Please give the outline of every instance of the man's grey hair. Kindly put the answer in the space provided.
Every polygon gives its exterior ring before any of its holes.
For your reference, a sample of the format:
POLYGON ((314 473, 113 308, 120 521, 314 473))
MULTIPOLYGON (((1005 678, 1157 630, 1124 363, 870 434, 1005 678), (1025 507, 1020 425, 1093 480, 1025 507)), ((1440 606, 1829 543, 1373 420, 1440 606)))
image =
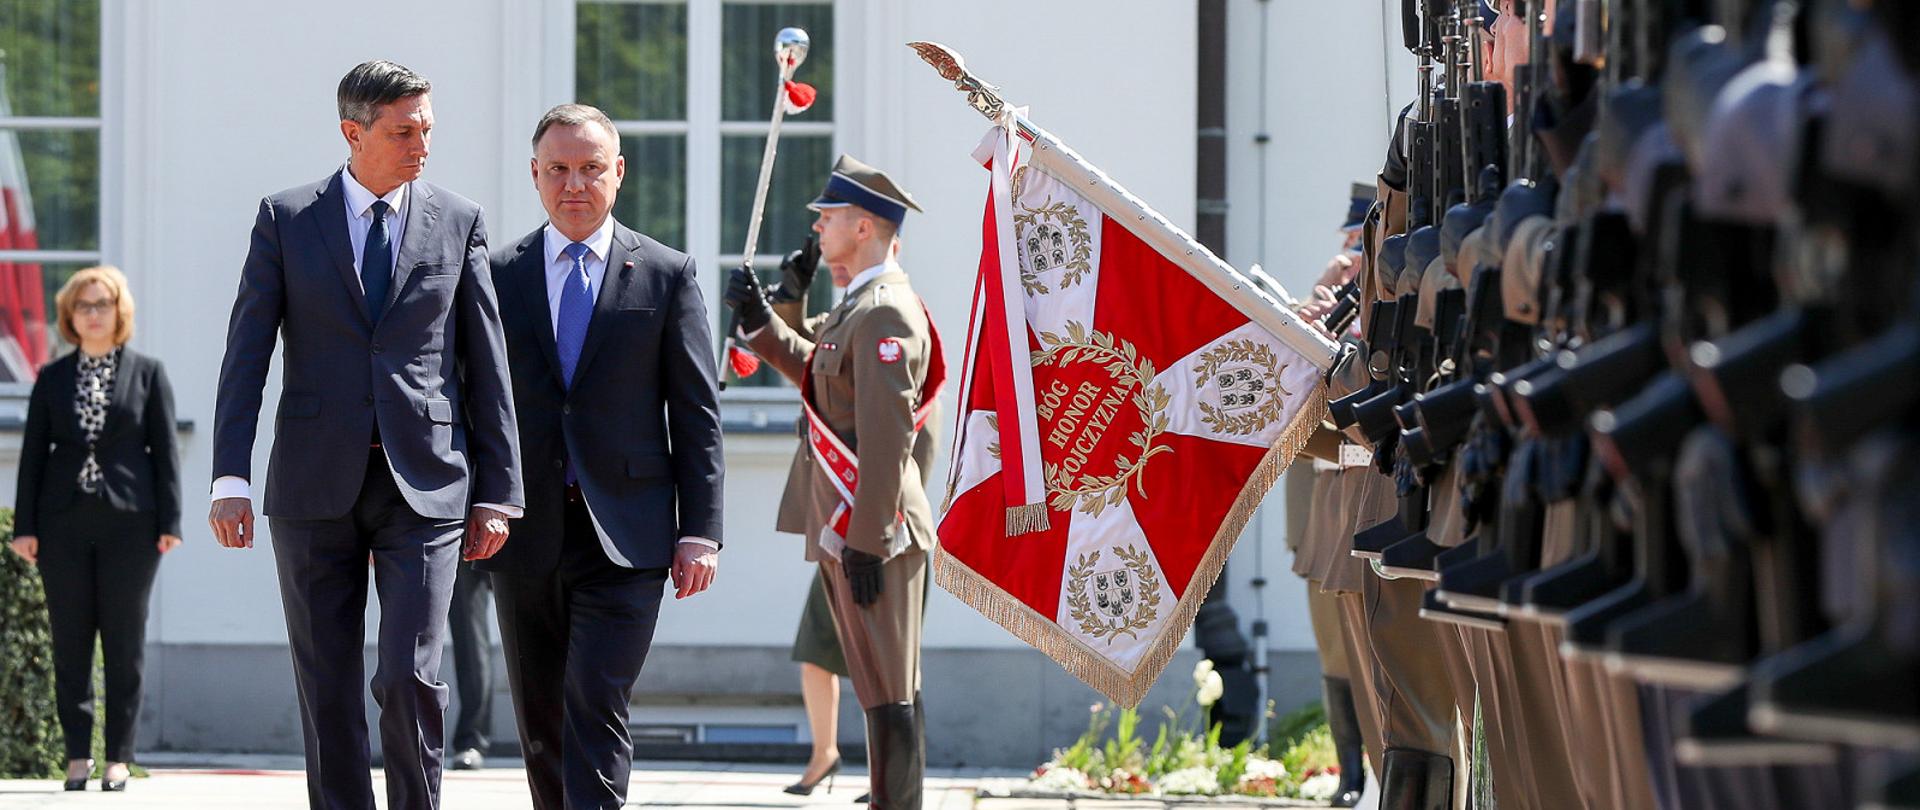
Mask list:
POLYGON ((431 84, 426 78, 403 66, 389 60, 371 60, 357 65, 344 76, 337 89, 337 106, 340 119, 354 121, 369 128, 378 116, 381 108, 401 99, 430 92, 431 84))
POLYGON ((607 114, 597 107, 581 104, 562 104, 552 108, 541 117, 532 136, 532 145, 536 151, 543 135, 553 126, 580 126, 592 123, 600 125, 614 140, 616 151, 618 150, 619 134, 613 122, 607 114))

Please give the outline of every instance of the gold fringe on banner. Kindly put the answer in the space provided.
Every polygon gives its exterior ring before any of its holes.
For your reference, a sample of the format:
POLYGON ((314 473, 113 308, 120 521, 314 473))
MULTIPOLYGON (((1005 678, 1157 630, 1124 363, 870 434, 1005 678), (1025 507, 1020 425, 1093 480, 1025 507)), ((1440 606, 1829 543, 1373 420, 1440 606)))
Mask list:
POLYGON ((1030 504, 1008 507, 1006 511, 1006 536, 1013 537, 1033 532, 1050 530, 1050 511, 1047 504, 1045 502, 1038 504, 1030 504))
MULTIPOLYGON (((1214 536, 1167 625, 1162 628, 1133 672, 1124 671, 1056 623, 1023 603, 940 548, 935 557, 935 579, 940 586, 1018 638, 1053 659, 1068 672, 1123 707, 1137 707, 1178 650, 1244 528, 1268 492, 1328 414, 1324 381, 1307 394, 1305 405, 1255 469, 1214 536)), ((1009 537, 1015 510, 1031 506, 1009 508, 1009 537)))

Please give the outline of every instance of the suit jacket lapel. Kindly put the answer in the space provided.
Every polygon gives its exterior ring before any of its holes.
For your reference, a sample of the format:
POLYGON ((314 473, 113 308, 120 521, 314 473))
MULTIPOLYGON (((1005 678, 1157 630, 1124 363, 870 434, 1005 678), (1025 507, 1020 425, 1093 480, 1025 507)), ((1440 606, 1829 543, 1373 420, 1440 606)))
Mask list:
POLYGON ((125 405, 128 389, 134 376, 138 371, 138 362, 131 351, 122 348, 109 393, 109 410, 118 409, 125 405))
POLYGON ((342 171, 334 173, 332 179, 316 199, 318 225, 322 238, 343 282, 349 289, 351 299, 356 302, 364 325, 372 325, 371 311, 365 298, 361 280, 355 267, 350 238, 347 228, 346 204, 342 171))
POLYGON ((522 315, 530 320, 530 330, 534 335, 540 354, 547 366, 553 383, 564 391, 565 382, 560 373, 552 318, 548 303, 548 294, 546 278, 547 269, 543 226, 521 242, 517 257, 511 266, 509 282, 521 304, 522 315))
POLYGON ((81 434, 79 409, 71 406, 77 402, 78 364, 81 354, 77 348, 71 351, 71 361, 62 363, 58 362, 48 365, 46 373, 52 375, 48 380, 53 394, 54 412, 59 413, 71 414, 67 420, 67 427, 81 434))
POLYGON ((616 310, 634 273, 632 235, 615 221, 613 235, 608 253, 606 270, 596 297, 593 314, 583 341, 582 351, 575 372, 575 381, 579 380, 611 327, 612 312, 616 310))
POLYGON ((395 261, 396 276, 389 288, 386 305, 382 312, 389 311, 413 275, 429 240, 428 234, 440 214, 440 204, 435 198, 430 185, 416 181, 410 183, 407 207, 406 225, 395 261))

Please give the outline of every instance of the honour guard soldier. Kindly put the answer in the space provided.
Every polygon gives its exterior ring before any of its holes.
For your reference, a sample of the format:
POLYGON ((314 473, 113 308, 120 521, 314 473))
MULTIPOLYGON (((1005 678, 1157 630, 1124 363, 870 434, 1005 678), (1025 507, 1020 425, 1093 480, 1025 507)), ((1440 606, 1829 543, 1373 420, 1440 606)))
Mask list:
POLYGON ((782 498, 778 528, 805 533, 808 559, 819 562, 856 693, 866 713, 872 808, 910 810, 920 807, 924 759, 923 712, 919 697, 920 631, 929 553, 934 541, 932 510, 924 486, 929 472, 914 451, 918 434, 931 424, 945 373, 939 343, 929 316, 894 257, 897 234, 908 210, 920 210, 914 200, 885 174, 847 156, 840 157, 821 195, 808 206, 820 215, 815 224, 821 260, 846 292, 841 303, 805 335, 774 317, 756 278, 747 267, 733 271, 726 295, 749 346, 801 389, 807 436, 800 451, 808 460, 782 498))

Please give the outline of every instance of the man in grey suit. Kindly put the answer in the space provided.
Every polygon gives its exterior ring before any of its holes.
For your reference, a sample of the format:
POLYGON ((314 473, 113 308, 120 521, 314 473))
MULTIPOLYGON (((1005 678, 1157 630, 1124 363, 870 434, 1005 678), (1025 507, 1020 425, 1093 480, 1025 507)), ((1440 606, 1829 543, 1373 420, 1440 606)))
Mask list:
POLYGON ((611 213, 626 168, 615 126, 600 109, 570 103, 547 112, 534 130, 531 172, 549 221, 493 256, 511 365, 528 504, 510 548, 476 566, 491 573, 533 806, 539 810, 582 810, 623 806, 629 782, 632 748, 627 729, 629 698, 649 651, 666 583, 670 578, 680 599, 705 591, 714 578, 721 538, 723 463, 713 344, 692 258, 620 225, 611 213))
POLYGON ((318 182, 268 196, 260 205, 232 314, 216 403, 211 526, 222 547, 251 548, 255 539, 250 494, 252 452, 264 384, 278 334, 284 336, 283 380, 265 494, 301 712, 312 808, 374 809, 363 695, 362 648, 369 559, 381 605, 373 694, 381 709, 380 734, 391 810, 438 807, 447 687, 437 679, 457 561, 494 555, 524 505, 507 359, 479 205, 419 180, 434 125, 427 80, 398 64, 374 60, 355 67, 338 85, 338 108, 350 155, 346 166, 318 182))

